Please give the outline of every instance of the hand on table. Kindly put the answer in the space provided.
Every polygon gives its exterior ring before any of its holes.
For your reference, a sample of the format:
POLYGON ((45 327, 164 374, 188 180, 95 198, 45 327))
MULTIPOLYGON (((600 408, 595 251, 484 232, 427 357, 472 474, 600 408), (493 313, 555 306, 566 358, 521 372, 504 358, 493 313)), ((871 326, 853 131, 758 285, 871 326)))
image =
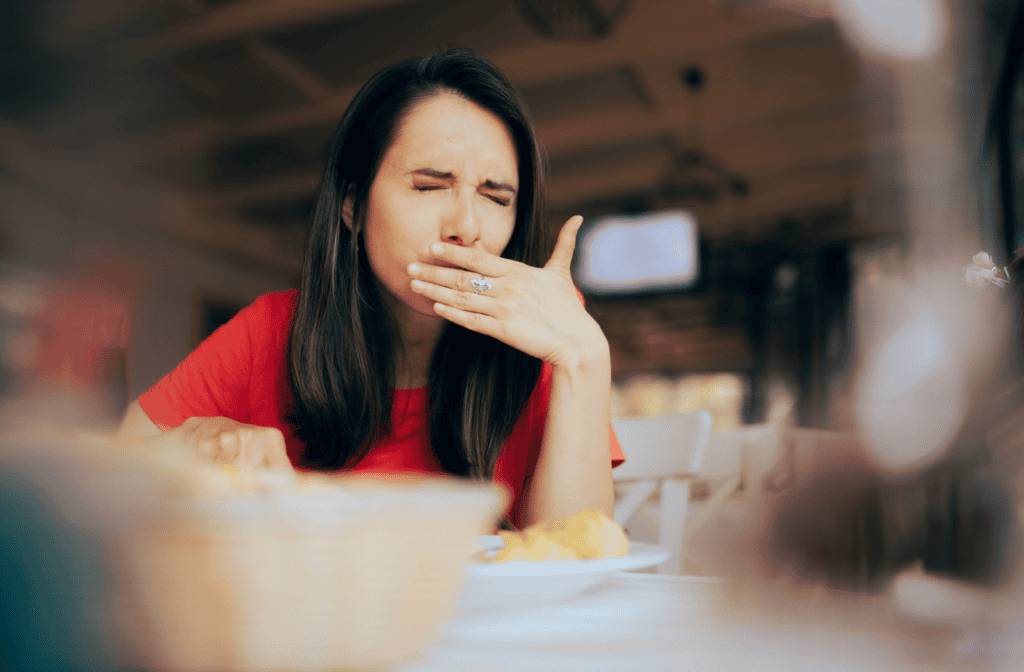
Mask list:
POLYGON ((476 249, 445 243, 433 243, 431 250, 437 259, 460 268, 414 264, 408 268, 414 291, 433 300, 438 314, 466 328, 492 337, 555 366, 572 366, 607 349, 607 342, 599 326, 587 312, 578 297, 570 275, 570 266, 582 217, 575 216, 564 224, 550 259, 543 268, 537 268, 476 249), (483 275, 492 286, 479 294, 471 283, 483 275))
POLYGON ((242 470, 251 470, 259 468, 281 469, 292 472, 293 468, 287 455, 284 438, 280 430, 241 423, 224 417, 195 417, 187 419, 179 428, 163 436, 180 433, 176 438, 188 450, 205 462, 213 464, 231 464, 242 470))

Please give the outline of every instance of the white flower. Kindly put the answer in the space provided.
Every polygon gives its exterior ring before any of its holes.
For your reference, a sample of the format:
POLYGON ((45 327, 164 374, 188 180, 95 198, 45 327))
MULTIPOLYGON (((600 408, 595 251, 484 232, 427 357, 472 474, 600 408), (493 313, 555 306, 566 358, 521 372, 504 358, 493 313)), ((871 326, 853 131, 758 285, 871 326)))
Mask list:
MULTIPOLYGON (((1005 287, 1008 283, 1008 279, 999 277, 999 273, 1000 269, 996 266, 991 256, 986 252, 982 251, 975 254, 970 265, 965 268, 965 278, 967 282, 973 286, 982 287, 988 284, 993 284, 999 287, 1005 287)), ((1008 277, 1008 273, 1004 270, 1004 274, 1008 277)))
POLYGON ((994 268, 995 264, 990 254, 984 251, 982 251, 975 254, 972 260, 972 265, 978 265, 987 268, 994 268))

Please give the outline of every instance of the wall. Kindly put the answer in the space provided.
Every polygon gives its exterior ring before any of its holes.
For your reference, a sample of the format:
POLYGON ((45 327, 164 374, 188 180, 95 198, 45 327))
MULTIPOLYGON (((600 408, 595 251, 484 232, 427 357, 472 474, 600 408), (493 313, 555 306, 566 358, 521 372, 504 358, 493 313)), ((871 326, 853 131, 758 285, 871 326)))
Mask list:
POLYGON ((132 400, 186 356, 195 341, 196 304, 200 295, 245 305, 261 294, 293 287, 293 276, 287 271, 247 267, 241 262, 205 250, 181 238, 156 230, 142 221, 135 224, 99 220, 95 214, 87 214, 79 206, 44 189, 0 172, 0 259, 11 269, 39 274, 43 281, 53 282, 85 272, 94 261, 115 274, 119 283, 128 286, 136 298, 128 351, 128 396, 132 400))

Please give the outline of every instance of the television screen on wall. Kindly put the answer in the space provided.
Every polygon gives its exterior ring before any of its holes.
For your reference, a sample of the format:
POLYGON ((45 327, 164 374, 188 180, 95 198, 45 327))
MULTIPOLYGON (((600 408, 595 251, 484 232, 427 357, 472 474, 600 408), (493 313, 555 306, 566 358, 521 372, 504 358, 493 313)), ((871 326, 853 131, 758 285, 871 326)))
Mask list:
POLYGON ((699 232, 694 215, 685 209, 635 215, 615 215, 596 220, 579 235, 574 264, 576 284, 586 295, 623 295, 687 289, 693 286, 700 278, 699 232))

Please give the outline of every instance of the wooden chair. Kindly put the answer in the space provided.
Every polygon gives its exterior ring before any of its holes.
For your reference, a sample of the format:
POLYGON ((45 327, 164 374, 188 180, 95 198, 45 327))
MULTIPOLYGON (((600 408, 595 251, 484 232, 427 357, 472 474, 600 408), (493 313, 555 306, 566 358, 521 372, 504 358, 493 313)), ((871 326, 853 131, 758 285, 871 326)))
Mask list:
POLYGON ((660 488, 660 509, 658 543, 670 552, 670 558, 657 568, 659 574, 677 574, 681 573, 686 535, 686 518, 692 480, 700 471, 711 435, 712 417, 708 411, 701 410, 654 417, 613 420, 612 424, 627 459, 625 463, 613 471, 613 477, 617 485, 630 486, 615 506, 615 521, 623 527, 660 488))
POLYGON ((701 502, 687 524, 685 533, 688 539, 710 521, 741 488, 747 503, 756 502, 768 487, 769 474, 780 464, 780 426, 765 423, 745 426, 710 434, 708 451, 696 480, 707 487, 710 496, 701 502))
POLYGON ((787 476, 791 480, 805 479, 809 473, 813 473, 822 463, 827 464, 836 460, 839 456, 849 452, 859 452, 861 439, 859 434, 852 432, 796 427, 788 427, 781 438, 786 465, 787 476))

